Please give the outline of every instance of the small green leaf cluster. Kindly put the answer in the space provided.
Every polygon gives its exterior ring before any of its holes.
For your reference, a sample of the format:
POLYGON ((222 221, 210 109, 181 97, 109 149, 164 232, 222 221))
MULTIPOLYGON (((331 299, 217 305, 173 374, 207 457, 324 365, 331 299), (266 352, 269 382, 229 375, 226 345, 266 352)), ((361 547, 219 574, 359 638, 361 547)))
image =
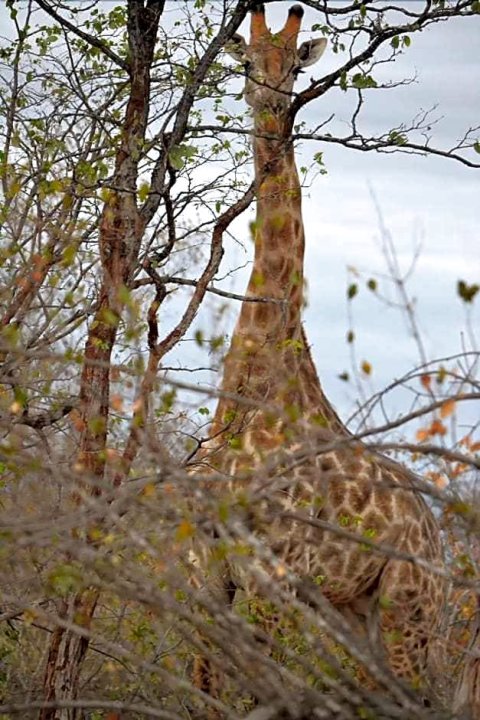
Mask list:
POLYGON ((397 130, 391 130, 388 135, 388 142, 392 144, 400 146, 404 145, 408 142, 408 138, 405 134, 400 132, 397 130))
POLYGON ((401 35, 397 35, 392 38, 391 42, 391 46, 396 50, 400 48, 406 48, 410 47, 411 43, 411 38, 407 35, 399 36, 401 35))
POLYGON ((352 78, 351 82, 352 86, 357 89, 361 89, 376 88, 377 84, 376 80, 370 75, 362 73, 356 73, 352 78))
POLYGON ((174 145, 169 152, 169 160, 172 167, 176 170, 180 170, 190 162, 197 155, 198 149, 196 146, 186 144, 174 145))
POLYGON ((459 280, 457 284, 457 293, 460 298, 466 303, 472 303, 475 297, 480 289, 480 285, 476 283, 469 284, 463 280, 459 280))

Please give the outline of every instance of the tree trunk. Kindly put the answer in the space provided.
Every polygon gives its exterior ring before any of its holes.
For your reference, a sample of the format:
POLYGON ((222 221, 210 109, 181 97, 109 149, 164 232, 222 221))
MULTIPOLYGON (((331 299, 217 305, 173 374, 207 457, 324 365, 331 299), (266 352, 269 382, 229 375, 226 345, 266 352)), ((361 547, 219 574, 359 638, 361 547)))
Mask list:
MULTIPOLYGON (((108 429, 111 355, 116 341, 118 325, 124 308, 124 288, 129 288, 138 258, 139 249, 145 226, 136 205, 138 166, 145 137, 150 102, 150 73, 159 23, 165 0, 150 0, 146 6, 135 0, 128 0, 128 21, 130 93, 122 129, 122 139, 116 155, 114 176, 111 183, 113 190, 103 209, 99 230, 99 243, 102 277, 98 308, 88 333, 80 384, 81 434, 78 461, 83 477, 90 484, 84 488, 93 495, 100 495, 105 468, 105 453, 108 429)), ((43 694, 45 701, 52 704, 77 699, 81 670, 88 647, 88 638, 76 632, 74 627, 66 629, 62 621, 62 627, 56 627, 51 638, 43 684, 43 694)), ((91 626, 99 596, 95 588, 85 588, 60 603, 60 619, 89 630, 91 626)), ((64 709, 52 707, 40 710, 39 720, 79 720, 84 716, 81 709, 64 709)))

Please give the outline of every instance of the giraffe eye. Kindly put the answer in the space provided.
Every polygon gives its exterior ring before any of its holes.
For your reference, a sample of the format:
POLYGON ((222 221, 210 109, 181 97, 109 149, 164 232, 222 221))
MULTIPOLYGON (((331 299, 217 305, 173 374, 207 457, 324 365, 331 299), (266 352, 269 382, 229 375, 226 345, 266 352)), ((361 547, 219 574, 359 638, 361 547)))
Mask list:
POLYGON ((251 69, 252 63, 249 61, 245 61, 243 64, 246 75, 248 75, 251 69))

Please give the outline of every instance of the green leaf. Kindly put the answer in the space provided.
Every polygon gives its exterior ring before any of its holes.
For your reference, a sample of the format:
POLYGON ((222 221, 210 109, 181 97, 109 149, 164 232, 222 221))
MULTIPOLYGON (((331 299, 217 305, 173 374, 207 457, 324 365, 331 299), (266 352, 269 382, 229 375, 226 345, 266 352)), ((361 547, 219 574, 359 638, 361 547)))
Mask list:
POLYGON ((60 179, 55 179, 49 182, 50 187, 49 189, 51 194, 60 192, 64 190, 64 182, 60 179))
POLYGON ((353 343, 355 339, 355 335, 354 331, 350 330, 349 330, 347 334, 347 343, 349 343, 349 344, 353 343))
POLYGON ((347 298, 350 300, 354 298, 357 295, 358 291, 358 285, 355 283, 353 283, 349 285, 347 292, 347 298))
MULTIPOLYGON (((473 147, 476 153, 480 154, 480 140, 478 140, 474 143, 473 147)), ((480 3, 480 0, 479 1, 480 3)))
POLYGON ((373 88, 377 87, 377 83, 373 77, 369 75, 366 75, 362 73, 358 73, 353 76, 352 81, 352 86, 357 89, 362 89, 373 88))
POLYGON ((72 564, 65 563, 57 566, 50 574, 48 578, 48 583, 52 591, 59 596, 65 596, 74 591, 79 589, 82 583, 82 576, 79 568, 72 564))
POLYGON ((140 186, 137 193, 139 201, 143 203, 147 200, 150 190, 150 184, 146 182, 143 182, 140 186))
POLYGON ((476 295, 480 291, 480 286, 476 283, 470 285, 463 280, 459 280, 457 284, 457 293, 462 300, 466 303, 472 303, 476 295))
POLYGON ((381 595, 378 600, 380 607, 384 609, 388 609, 392 607, 393 606, 393 602, 389 597, 385 595, 381 595))
POLYGON ((121 6, 117 6, 110 11, 108 15, 108 24, 110 29, 115 30, 124 27, 126 23, 126 16, 127 12, 126 8, 121 6))
POLYGON ((294 352, 298 354, 300 352, 304 349, 304 345, 302 341, 288 338, 276 344, 278 349, 282 349, 291 348, 294 352))
POLYGON ((176 145, 172 147, 169 153, 169 157, 170 163, 174 169, 181 170, 187 163, 190 160, 197 154, 197 148, 194 146, 183 144, 179 145, 176 145))
POLYGON ((70 244, 72 245, 67 245, 64 249, 62 253, 62 264, 66 267, 72 265, 75 259, 77 252, 78 248, 76 244, 70 244))
POLYGON ((372 278, 368 280, 367 284, 367 288, 374 292, 377 290, 377 281, 374 279, 372 278))
POLYGON ((18 326, 14 324, 10 324, 3 327, 0 332, 0 336, 2 343, 13 348, 16 346, 19 341, 20 337, 20 330, 18 326))
POLYGON ((394 36, 391 41, 391 45, 394 49, 398 49, 400 43, 400 39, 399 36, 394 36))
POLYGON ((388 141, 393 144, 398 145, 405 145, 408 141, 408 140, 407 136, 401 133, 396 130, 391 130, 388 136, 388 141))
POLYGON ((171 390, 166 392, 161 395, 161 404, 158 410, 157 414, 166 414, 171 412, 175 401, 176 395, 176 389, 171 390))
POLYGON ((242 447, 242 438, 239 436, 232 436, 228 441, 228 443, 229 447, 236 450, 240 450, 242 447))
POLYGON ((16 402, 23 408, 27 407, 28 401, 28 395, 27 391, 19 386, 15 386, 14 391, 14 397, 16 402))
POLYGON ((358 708, 358 715, 360 719, 361 720, 373 720, 375 716, 373 715, 372 711, 362 706, 358 708))
POLYGON ((219 336, 215 336, 210 339, 210 347, 213 352, 217 350, 223 346, 224 344, 224 336, 220 335, 219 336))
POLYGON ((224 414, 223 418, 223 422, 226 424, 230 424, 235 419, 236 415, 236 411, 233 409, 228 409, 224 414))
POLYGON ((313 157, 315 162, 321 167, 320 174, 324 175, 327 174, 327 170, 325 169, 323 157, 323 152, 316 152, 313 157))
POLYGON ((312 415, 310 419, 310 422, 314 425, 316 425, 322 427, 328 427, 328 422, 324 415, 320 413, 315 413, 317 414, 312 415))
POLYGON ((122 303, 126 305, 130 305, 132 300, 132 295, 130 291, 126 286, 122 284, 117 290, 118 298, 122 303))

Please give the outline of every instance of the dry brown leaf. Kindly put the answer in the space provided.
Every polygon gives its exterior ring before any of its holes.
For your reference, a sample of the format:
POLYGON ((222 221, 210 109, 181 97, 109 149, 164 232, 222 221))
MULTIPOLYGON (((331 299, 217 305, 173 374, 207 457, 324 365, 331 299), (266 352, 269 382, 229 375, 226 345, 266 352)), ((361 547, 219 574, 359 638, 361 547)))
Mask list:
POLYGON ((450 399, 443 403, 440 409, 440 417, 443 418, 449 417, 454 411, 456 403, 456 401, 452 399, 450 399))

